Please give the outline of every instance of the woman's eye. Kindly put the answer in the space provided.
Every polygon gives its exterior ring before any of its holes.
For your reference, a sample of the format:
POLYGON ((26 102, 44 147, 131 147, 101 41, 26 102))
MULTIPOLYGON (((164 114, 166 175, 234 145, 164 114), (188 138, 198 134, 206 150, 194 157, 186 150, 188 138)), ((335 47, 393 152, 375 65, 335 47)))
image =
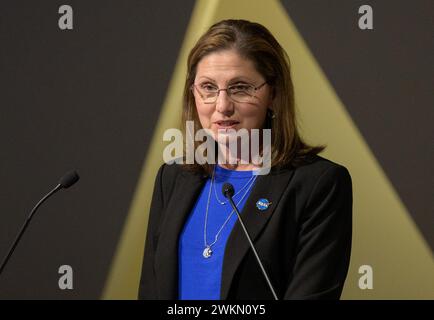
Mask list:
POLYGON ((245 84, 237 84, 239 85, 234 85, 230 87, 230 90, 234 92, 243 91, 249 91, 250 86, 245 84))
POLYGON ((206 91, 215 91, 216 89, 216 87, 209 84, 205 84, 201 85, 201 88, 206 91))

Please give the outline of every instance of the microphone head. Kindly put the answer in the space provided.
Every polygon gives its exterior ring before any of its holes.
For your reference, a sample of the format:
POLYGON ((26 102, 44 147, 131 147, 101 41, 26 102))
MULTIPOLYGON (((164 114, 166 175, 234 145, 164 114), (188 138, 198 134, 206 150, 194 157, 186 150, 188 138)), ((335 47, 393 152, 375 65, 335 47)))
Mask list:
POLYGON ((222 188, 222 192, 223 194, 226 198, 233 197, 234 193, 234 188, 232 184, 228 183, 224 183, 223 187, 222 188))
POLYGON ((77 172, 74 170, 65 174, 59 181, 59 185, 63 188, 68 188, 74 184, 79 180, 79 176, 77 172))

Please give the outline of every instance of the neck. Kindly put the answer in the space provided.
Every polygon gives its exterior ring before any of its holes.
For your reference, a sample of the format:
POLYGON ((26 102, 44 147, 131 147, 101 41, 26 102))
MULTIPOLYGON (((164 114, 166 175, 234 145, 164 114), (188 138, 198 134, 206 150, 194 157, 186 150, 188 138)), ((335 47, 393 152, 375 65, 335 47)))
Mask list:
POLYGON ((229 147, 227 145, 219 144, 219 151, 223 157, 221 163, 217 163, 222 167, 230 170, 243 171, 248 171, 260 169, 260 167, 254 164, 250 152, 247 159, 242 159, 245 161, 242 161, 241 150, 240 148, 237 148, 236 154, 232 154, 229 147))
POLYGON ((236 163, 238 164, 218 164, 222 167, 226 169, 240 171, 251 171, 259 169, 258 167, 253 164, 240 164, 236 163))

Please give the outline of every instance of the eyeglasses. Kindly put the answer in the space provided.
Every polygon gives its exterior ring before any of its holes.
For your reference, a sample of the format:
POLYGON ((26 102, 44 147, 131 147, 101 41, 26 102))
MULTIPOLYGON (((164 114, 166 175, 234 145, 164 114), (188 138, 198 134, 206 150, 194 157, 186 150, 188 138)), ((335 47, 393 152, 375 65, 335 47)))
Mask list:
POLYGON ((236 102, 243 103, 251 103, 255 102, 256 96, 256 91, 263 87, 267 82, 265 82, 257 87, 250 84, 242 83, 235 84, 231 85, 224 89, 220 89, 216 86, 212 84, 208 83, 198 85, 194 84, 191 86, 195 88, 203 100, 204 104, 211 104, 216 103, 220 91, 226 91, 230 99, 236 102))

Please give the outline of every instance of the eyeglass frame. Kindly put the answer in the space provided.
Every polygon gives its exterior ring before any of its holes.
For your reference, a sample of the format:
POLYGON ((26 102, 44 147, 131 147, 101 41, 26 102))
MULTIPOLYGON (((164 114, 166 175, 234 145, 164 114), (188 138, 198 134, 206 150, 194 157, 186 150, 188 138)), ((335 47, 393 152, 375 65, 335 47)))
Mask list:
MULTIPOLYGON (((211 102, 205 102, 205 98, 197 87, 195 83, 194 82, 191 86, 191 90, 194 87, 197 91, 200 96, 206 105, 207 104, 212 104, 216 103, 219 95, 220 91, 226 91, 227 94, 230 99, 235 102, 242 103, 238 101, 237 101, 232 98, 232 94, 227 93, 230 86, 229 86, 226 88, 225 88, 220 89, 219 87, 215 93, 217 94, 215 98, 215 101, 211 102)), ((256 87, 254 85, 246 83, 250 86, 254 89, 255 92, 260 89, 266 84, 267 84, 267 81, 256 87)), ((251 97, 258 97, 255 95, 251 95, 247 93, 245 93, 251 97)))

